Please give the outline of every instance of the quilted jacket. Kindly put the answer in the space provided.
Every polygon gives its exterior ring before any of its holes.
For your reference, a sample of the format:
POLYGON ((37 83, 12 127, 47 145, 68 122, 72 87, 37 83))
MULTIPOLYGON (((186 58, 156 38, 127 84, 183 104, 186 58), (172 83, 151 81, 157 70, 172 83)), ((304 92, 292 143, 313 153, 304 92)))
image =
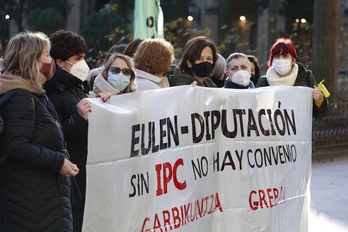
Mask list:
POLYGON ((82 196, 82 199, 72 199, 73 206, 74 231, 81 231, 83 216, 85 199, 86 183, 86 171, 87 149, 88 127, 88 121, 83 118, 77 111, 77 105, 81 99, 88 97, 84 91, 81 80, 66 71, 61 69, 57 69, 53 78, 45 83, 45 88, 47 92, 47 95, 54 106, 63 129, 64 135, 71 161, 79 167, 79 174, 75 176, 76 181, 82 196))
POLYGON ((24 89, 14 89, 2 95, 0 99, 0 105, 1 113, 4 123, 4 127, 0 137, 0 154, 6 156, 6 160, 0 172, 0 232, 18 232, 31 231, 35 232, 48 231, 56 232, 54 231, 68 232, 72 231, 72 218, 70 198, 70 179, 58 173, 68 155, 65 148, 63 133, 53 106, 50 102, 45 94, 36 94, 24 89))

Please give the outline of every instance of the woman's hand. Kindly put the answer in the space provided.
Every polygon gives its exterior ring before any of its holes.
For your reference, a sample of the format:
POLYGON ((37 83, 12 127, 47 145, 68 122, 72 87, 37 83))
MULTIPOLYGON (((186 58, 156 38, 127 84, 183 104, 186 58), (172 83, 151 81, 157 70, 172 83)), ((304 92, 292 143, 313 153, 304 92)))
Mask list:
POLYGON ((88 113, 91 112, 92 112, 92 108, 90 103, 88 99, 89 98, 85 98, 81 100, 80 101, 77 105, 77 110, 80 115, 86 120, 88 119, 88 113))
POLYGON ((62 175, 70 177, 71 176, 76 176, 78 174, 79 170, 79 169, 75 164, 71 163, 68 159, 64 159, 64 161, 63 165, 60 170, 60 174, 62 174, 62 175))
POLYGON ((105 92, 101 92, 99 93, 95 96, 101 98, 102 101, 105 102, 112 96, 111 93, 105 92))
POLYGON ((322 104, 324 100, 324 98, 323 94, 319 88, 315 85, 313 90, 312 92, 312 96, 317 107, 320 107, 322 104))

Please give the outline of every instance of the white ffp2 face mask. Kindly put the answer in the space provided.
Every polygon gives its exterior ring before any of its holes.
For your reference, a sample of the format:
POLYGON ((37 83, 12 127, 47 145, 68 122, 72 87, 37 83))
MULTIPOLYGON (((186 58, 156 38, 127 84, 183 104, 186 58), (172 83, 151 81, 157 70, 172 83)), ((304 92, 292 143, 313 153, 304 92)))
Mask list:
POLYGON ((274 59, 272 63, 272 65, 277 73, 281 75, 284 75, 290 72, 292 65, 291 66, 292 60, 290 59, 274 59))
POLYGON ((74 64, 68 61, 65 62, 72 64, 72 66, 70 70, 70 73, 78 78, 82 81, 84 81, 86 78, 89 71, 90 70, 88 65, 85 60, 80 60, 74 64))
POLYGON ((250 82, 251 73, 247 71, 243 70, 240 70, 235 73, 234 73, 230 79, 233 82, 239 85, 243 86, 247 86, 251 83, 250 82))

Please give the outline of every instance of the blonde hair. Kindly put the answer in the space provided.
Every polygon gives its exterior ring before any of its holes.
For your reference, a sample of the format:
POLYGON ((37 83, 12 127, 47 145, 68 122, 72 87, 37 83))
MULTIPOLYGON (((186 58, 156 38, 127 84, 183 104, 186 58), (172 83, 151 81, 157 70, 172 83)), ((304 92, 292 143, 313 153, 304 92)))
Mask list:
POLYGON ((48 38, 44 33, 40 32, 33 32, 25 31, 13 36, 7 45, 6 50, 4 56, 4 68, 3 73, 18 76, 29 81, 33 86, 42 89, 42 84, 39 80, 38 75, 39 75, 38 62, 43 51, 46 48, 50 49, 50 42, 48 38))
POLYGON ((134 60, 136 68, 144 71, 154 75, 163 74, 171 70, 171 66, 174 59, 174 49, 172 45, 167 41, 163 39, 159 38, 155 38, 153 39, 147 39, 141 42, 134 55, 134 60))

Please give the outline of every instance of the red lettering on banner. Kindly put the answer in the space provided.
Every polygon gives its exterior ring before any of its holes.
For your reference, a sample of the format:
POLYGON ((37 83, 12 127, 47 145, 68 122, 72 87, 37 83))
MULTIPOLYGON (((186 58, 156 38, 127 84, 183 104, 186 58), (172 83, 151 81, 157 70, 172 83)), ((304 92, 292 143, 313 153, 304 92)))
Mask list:
POLYGON ((174 224, 174 228, 176 229, 180 227, 180 222, 181 220, 179 214, 179 209, 177 207, 173 207, 175 208, 172 208, 172 212, 174 224))
POLYGON ((151 220, 150 219, 149 217, 146 217, 143 222, 142 229, 141 231, 148 232, 152 231, 150 229, 144 230, 144 228, 147 222, 151 220))
MULTIPOLYGON (((171 231, 172 229, 172 227, 170 221, 170 212, 168 210, 164 210, 162 213, 163 217, 164 226, 166 229, 168 224, 169 227, 171 231)), ((164 230, 167 231, 167 230, 168 229, 164 230)))
POLYGON ((164 231, 161 229, 161 225, 157 212, 155 215, 153 229, 156 230, 158 229, 162 232, 164 231))
POLYGON ((158 232, 165 232, 178 229, 184 226, 189 223, 193 222, 211 214, 218 210, 221 212, 223 212, 218 193, 215 193, 184 205, 181 205, 177 207, 174 207, 169 210, 163 210, 162 213, 156 213, 153 218, 153 222, 151 226, 151 217, 146 217, 143 222, 142 228, 141 232, 151 232, 149 231, 158 232), (158 216, 162 214, 162 217, 158 216))
POLYGON ((167 162, 160 164, 155 165, 155 168, 157 176, 157 185, 156 196, 162 195, 168 193, 168 183, 173 179, 174 186, 179 190, 182 190, 186 188, 186 180, 182 182, 179 181, 177 177, 178 169, 179 166, 184 166, 184 164, 183 159, 178 159, 174 164, 174 166, 171 165, 171 163, 167 162), (163 182, 163 187, 162 185, 163 182))
POLYGON ((252 210, 263 209, 264 207, 269 208, 271 208, 279 204, 284 203, 285 197, 285 191, 282 185, 278 191, 278 188, 267 188, 266 190, 262 189, 258 190, 252 190, 249 195, 249 205, 252 210))

